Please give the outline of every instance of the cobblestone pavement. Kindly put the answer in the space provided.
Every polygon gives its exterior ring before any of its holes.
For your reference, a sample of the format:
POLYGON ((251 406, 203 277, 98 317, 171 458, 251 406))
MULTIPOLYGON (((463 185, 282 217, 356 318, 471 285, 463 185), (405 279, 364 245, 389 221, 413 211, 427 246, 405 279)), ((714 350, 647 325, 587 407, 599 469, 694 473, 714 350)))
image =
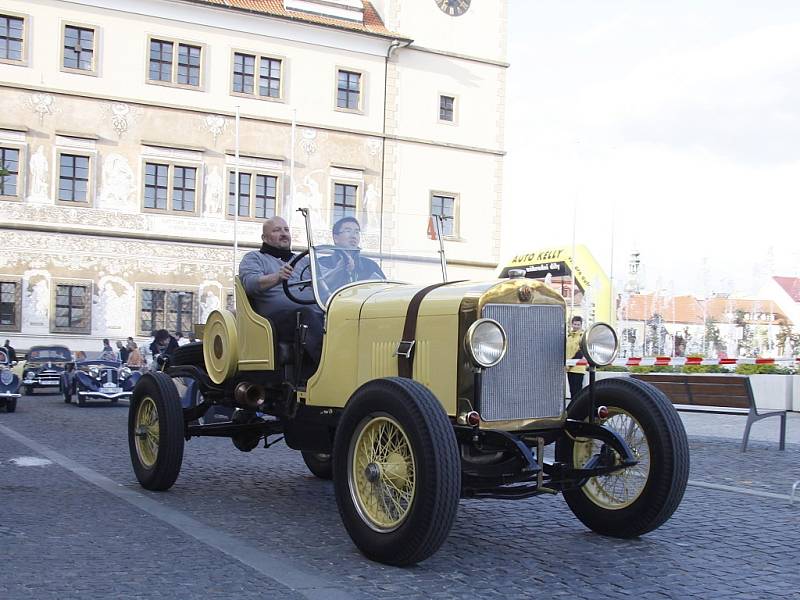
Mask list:
POLYGON ((800 478, 800 415, 791 415, 786 453, 777 451, 777 434, 756 424, 748 453, 738 452, 745 419, 726 420, 718 415, 692 415, 685 420, 691 443, 691 484, 677 513, 661 528, 637 540, 608 539, 585 530, 560 497, 541 497, 522 501, 462 500, 453 532, 438 553, 420 565, 402 570, 373 563, 359 555, 340 522, 331 483, 310 476, 299 455, 282 445, 241 454, 228 439, 198 438, 187 443, 181 477, 168 493, 150 493, 140 487, 133 476, 127 446, 127 405, 96 404, 83 408, 64 404, 59 396, 23 397, 15 414, 0 413, 0 550, 3 558, 0 598, 250 598, 531 598, 535 597, 604 598, 798 598, 800 594, 800 501, 788 504, 791 483, 800 478), (52 460, 49 464, 28 467, 33 458, 52 460), (704 484, 727 486, 732 489, 711 489, 704 484))

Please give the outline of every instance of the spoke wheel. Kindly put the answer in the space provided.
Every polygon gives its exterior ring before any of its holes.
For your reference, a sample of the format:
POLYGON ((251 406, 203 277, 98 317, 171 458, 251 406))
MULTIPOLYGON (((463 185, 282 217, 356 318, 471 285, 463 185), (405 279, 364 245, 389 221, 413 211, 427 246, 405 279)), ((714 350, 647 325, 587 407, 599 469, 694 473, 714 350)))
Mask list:
MULTIPOLYGON (((609 409, 609 416, 601 422, 606 427, 618 433, 625 441, 631 449, 638 462, 636 466, 590 479, 583 488, 583 493, 590 497, 594 503, 609 510, 617 510, 631 505, 641 494, 647 482, 650 469, 650 451, 646 436, 640 423, 628 412, 617 408, 609 409)), ((602 443, 597 440, 586 440, 575 443, 573 449, 573 465, 584 467, 592 457, 602 451, 602 443)), ((614 459, 618 464, 619 456, 614 452, 614 459)))
MULTIPOLYGON (((582 487, 564 491, 564 497, 575 516, 593 531, 609 536, 625 538, 635 537, 656 529, 672 516, 682 499, 688 479, 689 465, 689 446, 684 427, 675 409, 663 393, 649 384, 626 378, 611 378, 595 382, 595 405, 606 405, 610 413, 602 424, 620 435, 638 459, 637 465, 588 479, 582 487)), ((599 455, 601 463, 619 462, 620 458, 616 452, 598 440, 566 436, 557 442, 556 459, 574 468, 582 468, 599 455)), ((589 392, 585 389, 568 407, 568 418, 586 421, 589 409, 589 392)))
POLYGON ((407 436, 397 421, 388 416, 377 416, 364 419, 357 429, 350 448, 349 459, 351 463, 349 472, 351 493, 358 512, 367 524, 376 531, 383 533, 394 531, 406 518, 411 508, 415 490, 415 463, 413 450, 407 436))
POLYGON ((131 397, 129 412, 128 428, 129 448, 133 469, 140 484, 148 490, 165 490, 170 488, 178 477, 182 461, 184 444, 184 433, 183 412, 175 385, 170 377, 162 372, 149 372, 138 381, 131 397))
POLYGON ((460 456, 453 428, 442 406, 429 389, 410 379, 386 378, 371 381, 360 387, 349 400, 337 428, 333 453, 334 487, 340 515, 351 538, 364 555, 373 560, 397 566, 414 564, 429 557, 445 542, 456 516, 461 486, 460 456))

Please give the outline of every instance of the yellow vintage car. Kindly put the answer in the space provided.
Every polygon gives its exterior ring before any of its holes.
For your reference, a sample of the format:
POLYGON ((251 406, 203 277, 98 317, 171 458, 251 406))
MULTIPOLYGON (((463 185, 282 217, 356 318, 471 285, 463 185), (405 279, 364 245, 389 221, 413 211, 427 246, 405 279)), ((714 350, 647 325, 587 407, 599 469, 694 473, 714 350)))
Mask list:
POLYGON ((283 291, 298 303, 317 303, 325 315, 325 333, 320 364, 310 364, 304 354, 302 329, 291 340, 275 339, 273 324, 253 311, 240 283, 235 283, 236 311, 214 310, 204 324, 201 342, 180 347, 158 372, 145 373, 133 392, 129 416, 129 445, 133 467, 140 484, 150 490, 167 490, 180 473, 185 441, 197 436, 229 436, 238 450, 249 451, 283 437, 288 446, 301 452, 309 469, 320 478, 332 479, 341 519, 355 544, 367 558, 391 565, 410 565, 428 558, 445 542, 455 518, 460 498, 526 499, 536 495, 563 494, 572 512, 590 529, 609 536, 632 538, 653 530, 670 518, 682 499, 688 478, 689 452, 685 430, 671 403, 656 388, 630 378, 594 381, 593 367, 611 363, 617 351, 617 336, 610 326, 596 323, 585 332, 582 347, 590 366, 591 385, 569 402, 565 399, 566 302, 555 290, 512 271, 507 279, 478 282, 441 282, 430 285, 371 279, 329 289, 323 264, 338 248, 314 243, 307 214, 309 250, 293 258, 297 278, 285 283, 283 291), (176 381, 195 380, 202 402, 183 408, 176 381), (229 421, 202 423, 198 420, 212 405, 235 408, 229 421))

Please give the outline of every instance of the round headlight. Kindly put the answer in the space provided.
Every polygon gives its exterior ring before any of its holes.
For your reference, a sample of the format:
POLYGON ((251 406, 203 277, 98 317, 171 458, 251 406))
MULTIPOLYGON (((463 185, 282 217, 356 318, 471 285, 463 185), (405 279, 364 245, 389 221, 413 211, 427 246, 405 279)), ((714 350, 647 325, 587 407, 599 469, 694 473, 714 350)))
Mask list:
POLYGON ((130 376, 131 374, 131 369, 127 367, 124 367, 120 369, 119 374, 121 378, 126 378, 130 376))
POLYGON ((501 361, 507 351, 507 339, 505 331, 497 321, 490 319, 480 319, 473 323, 467 331, 465 342, 466 351, 475 365, 486 368, 494 366, 501 361))
POLYGON ((91 366, 89 369, 89 374, 94 378, 99 377, 100 373, 99 367, 95 366, 91 366))
POLYGON ((610 325, 603 323, 596 323, 585 333, 581 341, 581 349, 584 356, 593 366, 605 366, 610 364, 616 356, 618 349, 618 340, 616 332, 610 325))

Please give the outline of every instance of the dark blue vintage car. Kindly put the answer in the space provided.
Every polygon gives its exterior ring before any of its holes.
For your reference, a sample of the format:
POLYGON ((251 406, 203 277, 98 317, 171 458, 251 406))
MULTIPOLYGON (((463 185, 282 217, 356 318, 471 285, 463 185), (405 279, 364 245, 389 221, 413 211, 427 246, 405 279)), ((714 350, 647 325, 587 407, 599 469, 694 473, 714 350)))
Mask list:
POLYGON ((51 346, 33 346, 27 354, 23 377, 24 390, 26 395, 33 395, 36 389, 42 387, 53 389, 59 387, 61 375, 64 371, 65 364, 72 360, 72 355, 68 347, 57 345, 51 346))
POLYGON ((70 364, 61 376, 60 387, 65 403, 71 403, 73 398, 77 395, 77 405, 84 406, 87 400, 109 400, 114 404, 120 399, 129 399, 133 389, 142 374, 137 370, 132 370, 118 361, 98 359, 81 360, 70 364))
POLYGON ((17 363, 10 360, 8 354, 4 348, 0 347, 0 408, 5 407, 7 412, 11 413, 15 412, 17 405, 17 400, 20 396, 19 390, 21 382, 19 376, 10 369, 17 363))

